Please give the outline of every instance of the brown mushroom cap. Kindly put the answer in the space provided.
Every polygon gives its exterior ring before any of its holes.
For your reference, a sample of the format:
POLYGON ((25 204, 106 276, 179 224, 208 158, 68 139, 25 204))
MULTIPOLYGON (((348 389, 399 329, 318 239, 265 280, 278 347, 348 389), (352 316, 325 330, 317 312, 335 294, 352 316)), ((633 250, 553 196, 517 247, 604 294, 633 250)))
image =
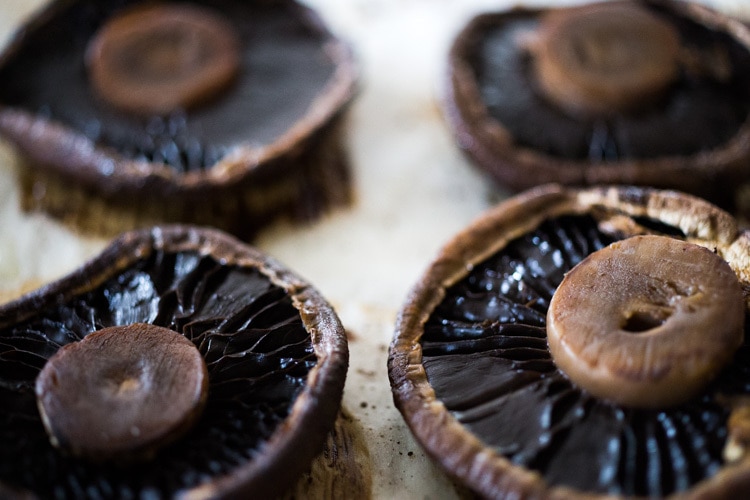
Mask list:
MULTIPOLYGON (((92 4, 88 0, 52 1, 23 24, 0 55, 0 133, 17 148, 25 165, 20 171, 23 209, 44 211, 85 233, 114 237, 122 231, 159 224, 186 223, 219 228, 247 240, 254 237, 260 229, 282 218, 299 224, 311 221, 330 209, 349 205, 352 196, 349 164, 341 134, 346 111, 356 92, 357 69, 350 46, 331 32, 315 10, 295 1, 253 2, 242 0, 192 0, 188 6, 220 13, 238 39, 241 69, 225 89, 196 107, 148 116, 123 112, 105 101, 93 87, 85 63, 90 43, 99 29, 122 13, 156 4, 159 9, 174 3, 133 0, 124 11, 122 2, 109 0, 92 4)), ((148 92, 139 97, 161 99, 174 92, 148 92)), ((213 64, 223 58, 198 59, 213 64)), ((115 54, 129 45, 115 46, 115 54)), ((189 86, 202 79, 188 78, 189 86)), ((110 83, 125 86, 125 80, 110 83)))
MULTIPOLYGON (((537 188, 498 204, 446 244, 410 293, 400 313, 389 354, 389 373, 395 402, 418 441, 435 461, 469 488, 488 498, 600 498, 680 495, 685 498, 734 498, 750 489, 750 468, 743 458, 728 466, 723 457, 733 400, 750 391, 750 349, 743 343, 729 364, 705 390, 687 402, 667 409, 628 408, 594 396, 576 386, 554 363, 547 348, 546 314, 556 288, 567 272, 588 255, 614 242, 637 235, 667 236, 706 247, 726 261, 745 291, 750 287, 750 233, 741 232, 732 216, 700 199, 677 192, 631 187, 566 188, 554 185, 537 188)), ((745 438, 740 429, 735 431, 737 440, 745 438)))
MULTIPOLYGON (((267 255, 217 230, 187 226, 161 226, 123 234, 98 256, 68 276, 0 307, 0 432, 4 441, 0 451, 0 489, 44 497, 80 498, 83 494, 97 496, 220 498, 254 495, 271 499, 291 487, 322 449, 339 409, 348 363, 346 334, 335 312, 315 288, 267 255), (202 413, 188 433, 155 451, 152 461, 135 460, 117 463, 83 460, 52 446, 39 413, 34 388, 38 375, 63 345, 79 343, 72 352, 91 351, 85 339, 100 329, 145 323, 177 332, 198 348, 208 372, 208 398, 202 413)), ((133 389, 138 384, 127 382, 124 389, 133 389)))
MULTIPOLYGON (((443 101, 445 116, 459 146, 478 167, 487 172, 503 187, 516 191, 551 182, 574 186, 613 184, 639 185, 679 190, 700 196, 730 211, 741 201, 738 188, 748 180, 746 166, 750 151, 750 30, 735 20, 695 3, 668 0, 639 2, 604 2, 599 6, 586 5, 586 10, 614 10, 636 8, 658 19, 657 26, 667 23, 670 27, 664 35, 666 69, 673 68, 673 30, 678 30, 680 44, 678 60, 684 63, 675 81, 668 83, 672 69, 655 78, 658 84, 642 83, 643 88, 663 89, 643 98, 647 106, 605 113, 573 112, 555 102, 539 87, 533 49, 544 36, 544 23, 558 8, 536 9, 520 7, 504 11, 483 13, 470 20, 455 38, 449 54, 446 87, 443 101), (684 54, 691 53, 705 69, 693 73, 684 54)), ((562 59, 550 58, 552 72, 567 82, 561 86, 549 85, 551 92, 575 91, 586 95, 602 92, 598 83, 592 91, 572 80, 575 74, 562 59)), ((564 49, 550 41, 550 51, 538 51, 543 55, 564 49)), ((599 100, 580 96, 584 108, 599 100)))
POLYGON ((190 429, 202 411, 207 399, 208 375, 204 359, 194 344, 181 335, 169 329, 149 324, 138 323, 125 326, 108 327, 86 336, 82 341, 65 345, 45 364, 36 381, 37 403, 52 444, 73 455, 96 459, 128 460, 132 458, 153 456, 157 449, 175 440, 190 429))

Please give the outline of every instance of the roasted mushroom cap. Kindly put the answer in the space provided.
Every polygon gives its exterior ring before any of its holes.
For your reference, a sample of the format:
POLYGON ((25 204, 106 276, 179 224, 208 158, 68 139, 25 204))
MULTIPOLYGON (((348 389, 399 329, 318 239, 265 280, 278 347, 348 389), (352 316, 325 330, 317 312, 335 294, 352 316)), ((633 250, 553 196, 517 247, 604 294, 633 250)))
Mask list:
MULTIPOLYGON (((198 498, 253 495, 265 499, 292 487, 323 446, 326 433, 332 429, 339 407, 349 358, 344 330, 332 309, 314 288, 267 256, 219 232, 184 226, 165 226, 125 234, 77 272, 0 308, 0 429, 0 490, 57 498, 174 496, 185 495, 198 498), (114 453, 100 459, 100 454, 75 453, 81 439, 58 450, 49 440, 35 401, 35 382, 51 358, 60 367, 56 353, 78 343, 90 352, 103 349, 87 339, 96 332, 107 332, 109 343, 114 335, 134 329, 145 335, 166 328, 193 344, 204 360, 208 375, 207 398, 202 412, 182 436, 138 457, 114 453)), ((98 359, 88 365, 105 379, 94 389, 106 391, 105 399, 121 405, 123 397, 111 393, 143 390, 143 385, 170 381, 148 376, 149 363, 124 363, 126 356, 115 357, 109 372, 98 359)), ((108 434, 110 420, 89 421, 91 434, 108 434)), ((39 394, 45 395, 45 382, 59 382, 70 373, 58 372, 44 377, 39 394)), ((53 424, 67 425, 58 408, 53 424)), ((161 416, 146 412, 138 418, 157 419, 161 416)), ((126 340, 128 350, 139 346, 126 340)), ((95 438, 94 452, 103 441, 95 438)), ((170 374, 171 367, 158 366, 170 374)), ((69 362, 66 369, 76 371, 69 362)))
POLYGON ((26 161, 20 171, 24 209, 43 209, 82 230, 107 235, 131 228, 166 222, 185 222, 218 227, 246 239, 278 217, 309 222, 329 207, 346 205, 351 199, 350 174, 341 134, 344 112, 355 93, 356 73, 351 48, 332 34, 314 11, 293 1, 195 0, 183 2, 56 0, 21 27, 0 58, 0 132, 15 145, 26 161))
POLYGON ((750 153, 750 34, 747 25, 690 2, 670 1, 620 1, 588 4, 572 8, 533 9, 519 8, 503 12, 481 14, 470 21, 457 36, 450 52, 444 111, 458 143, 475 164, 508 189, 519 190, 550 182, 572 185, 625 184, 677 189, 704 197, 727 209, 734 209, 739 185, 747 181, 750 153))
MULTIPOLYGON (((750 466, 747 460, 750 363, 746 321, 741 345, 727 341, 728 353, 718 371, 697 394, 682 402, 665 401, 655 407, 641 408, 595 396, 575 383, 553 360, 548 347, 548 309, 563 278, 589 255, 627 238, 646 235, 704 247, 726 261, 744 291, 744 312, 750 281, 750 235, 740 231, 732 216, 700 199, 676 192, 633 187, 565 188, 554 185, 534 189, 498 205, 447 244, 412 291, 399 316, 389 355, 389 371, 395 402, 420 444, 451 474, 484 496, 498 498, 517 497, 554 498, 577 494, 592 498, 609 495, 656 497, 679 493, 690 497, 733 498, 750 490, 750 466)), ((614 357, 614 363, 639 365, 649 377, 658 377, 664 361, 614 357)), ((623 324, 631 335, 656 335, 659 323, 648 325, 623 324)), ((700 345, 686 341, 684 360, 700 357, 700 345)), ((580 313, 598 322, 597 311, 589 307, 580 313)), ((664 304, 678 307, 683 298, 677 293, 664 304)), ((704 335, 712 339, 713 325, 702 325, 704 335)), ((665 288, 681 286, 677 280, 664 284, 665 288)), ((599 315, 609 314, 603 303, 599 315)), ((574 303, 567 312, 576 314, 574 303)))

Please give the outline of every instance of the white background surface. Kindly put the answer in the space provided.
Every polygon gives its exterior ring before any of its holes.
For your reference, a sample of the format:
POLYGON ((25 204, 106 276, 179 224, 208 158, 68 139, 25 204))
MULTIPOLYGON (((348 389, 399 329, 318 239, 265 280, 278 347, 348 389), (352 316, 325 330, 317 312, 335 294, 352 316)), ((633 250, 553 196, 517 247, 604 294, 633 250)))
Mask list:
MULTIPOLYGON (((439 103, 445 68, 445 56, 454 33, 476 12, 504 8, 514 3, 503 0, 309 0, 335 32, 353 45, 361 70, 360 92, 350 114, 347 140, 354 170, 356 198, 354 206, 334 212, 310 227, 277 226, 263 233, 255 244, 313 283, 330 300, 353 337, 350 343, 351 363, 343 402, 359 418, 370 445, 376 498, 455 498, 450 482, 426 459, 393 406, 386 370, 387 348, 398 309, 410 289, 443 243, 491 204, 507 195, 474 170, 457 150, 441 117, 439 103)), ((0 297, 24 286, 34 285, 60 277, 80 265, 104 246, 105 241, 77 236, 41 214, 20 214, 12 166, 17 160, 11 148, 0 141, 0 297)), ((21 20, 43 4, 44 0, 0 0, 0 45, 21 20)), ((745 0, 705 1, 738 15, 745 0)))

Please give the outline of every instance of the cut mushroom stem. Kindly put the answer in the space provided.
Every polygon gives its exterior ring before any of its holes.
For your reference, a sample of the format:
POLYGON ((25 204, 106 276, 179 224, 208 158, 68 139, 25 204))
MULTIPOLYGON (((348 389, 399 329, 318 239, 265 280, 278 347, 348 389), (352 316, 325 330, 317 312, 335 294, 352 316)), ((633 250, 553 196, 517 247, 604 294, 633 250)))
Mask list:
POLYGON ((533 42, 528 44, 538 85, 543 95, 562 109, 574 115, 597 116, 633 111, 653 103, 679 76, 680 37, 674 27, 635 3, 594 4, 578 7, 552 10, 543 17, 533 42))
POLYGON ((80 341, 66 345, 49 359, 36 381, 37 404, 46 430, 53 445, 72 455, 98 460, 130 461, 152 457, 159 448, 173 441, 190 429, 200 415, 207 399, 208 383, 207 369, 202 356, 194 344, 183 336, 169 329, 148 324, 133 324, 106 328, 90 334, 80 341))
POLYGON ((622 240, 591 254, 567 274, 553 295, 547 317, 547 332, 550 352, 557 367, 579 386, 593 395, 630 407, 665 408, 687 401, 698 394, 732 358, 743 339, 744 301, 739 281, 726 261, 707 248, 669 237, 648 235, 622 240))
POLYGON ((747 459, 750 454, 750 400, 744 396, 731 402, 732 409, 729 418, 727 422, 728 434, 723 453, 724 460, 728 463, 736 463, 747 459))
POLYGON ((188 109, 215 97, 228 87, 237 75, 240 64, 240 45, 236 31, 230 22, 212 11, 198 6, 166 4, 149 4, 127 10, 108 21, 94 36, 87 47, 86 60, 91 84, 94 90, 105 102, 125 112, 142 115, 164 115, 179 109, 188 109))

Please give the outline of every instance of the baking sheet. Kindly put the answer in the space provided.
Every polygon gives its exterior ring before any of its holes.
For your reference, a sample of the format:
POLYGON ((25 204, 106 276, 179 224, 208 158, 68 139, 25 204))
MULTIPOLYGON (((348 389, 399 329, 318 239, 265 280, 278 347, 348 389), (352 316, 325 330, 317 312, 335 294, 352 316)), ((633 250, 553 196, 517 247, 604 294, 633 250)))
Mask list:
MULTIPOLYGON (((445 476, 423 455, 393 405, 386 370, 387 350, 397 313, 409 290, 443 244, 490 205, 507 196, 470 165, 455 146, 441 116, 439 101, 445 69, 445 56, 453 36, 474 13, 507 8, 516 2, 480 0, 309 0, 305 2, 318 10, 334 31, 353 45, 361 70, 360 92, 348 117, 347 141, 355 177, 355 204, 336 211, 307 227, 280 224, 262 233, 255 244, 313 283, 334 306, 350 334, 351 362, 343 401, 361 424, 370 448, 374 498, 455 498, 459 495, 445 476)), ((0 141, 0 300, 16 294, 19 289, 29 289, 68 273, 103 248, 107 241, 78 235, 43 215, 21 213, 13 171, 17 158, 10 146, 0 141)), ((44 4, 45 0, 2 0, 0 7, 0 44, 4 45, 14 29, 27 16, 44 4)), ((703 2, 737 16, 747 15, 746 0, 707 0, 703 2)), ((526 5, 546 5, 536 0, 526 5)))

